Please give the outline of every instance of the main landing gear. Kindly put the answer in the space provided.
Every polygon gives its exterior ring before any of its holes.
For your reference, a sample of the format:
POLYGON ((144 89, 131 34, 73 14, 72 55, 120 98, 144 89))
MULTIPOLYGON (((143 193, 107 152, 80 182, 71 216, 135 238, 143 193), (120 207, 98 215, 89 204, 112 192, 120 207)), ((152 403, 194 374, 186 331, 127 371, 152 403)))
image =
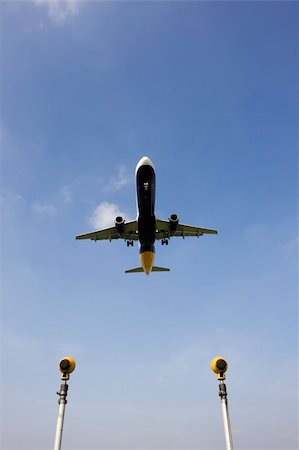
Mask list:
POLYGON ((161 240, 161 244, 163 245, 165 245, 163 244, 168 245, 168 243, 169 239, 165 238, 161 240))
POLYGON ((125 242, 127 242, 127 247, 132 246, 132 248, 134 244, 133 240, 129 240, 125 242))

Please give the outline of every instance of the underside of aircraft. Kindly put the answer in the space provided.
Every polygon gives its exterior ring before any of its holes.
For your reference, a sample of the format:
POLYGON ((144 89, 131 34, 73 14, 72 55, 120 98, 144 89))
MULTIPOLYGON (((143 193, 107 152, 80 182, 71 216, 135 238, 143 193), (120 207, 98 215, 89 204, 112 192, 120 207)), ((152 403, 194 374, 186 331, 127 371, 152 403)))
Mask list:
POLYGON ((137 219, 133 221, 125 222, 124 218, 120 216, 116 217, 114 226, 104 229, 76 236, 78 240, 85 239, 89 239, 94 241, 122 239, 126 241, 127 246, 133 246, 134 241, 139 241, 140 245, 139 254, 141 267, 126 270, 126 273, 134 273, 143 272, 148 275, 152 272, 164 272, 171 269, 154 266, 155 250, 155 241, 160 240, 163 245, 168 245, 169 239, 173 237, 198 237, 207 234, 218 234, 217 230, 210 229, 187 225, 179 223, 179 217, 175 214, 171 214, 168 220, 155 219, 155 171, 152 161, 147 157, 142 157, 137 165, 135 173, 136 179, 137 211, 137 219))

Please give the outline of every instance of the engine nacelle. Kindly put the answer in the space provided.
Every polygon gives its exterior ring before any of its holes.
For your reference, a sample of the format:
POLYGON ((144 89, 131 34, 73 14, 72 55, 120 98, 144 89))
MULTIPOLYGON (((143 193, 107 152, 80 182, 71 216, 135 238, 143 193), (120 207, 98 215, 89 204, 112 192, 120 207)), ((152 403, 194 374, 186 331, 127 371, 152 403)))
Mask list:
POLYGON ((171 214, 169 218, 170 230, 171 232, 175 232, 177 228, 179 221, 179 217, 175 214, 171 214))
POLYGON ((115 220, 115 225, 116 229, 119 234, 123 234, 124 232, 124 227, 125 229, 124 225, 125 221, 123 217, 119 216, 117 216, 115 220))

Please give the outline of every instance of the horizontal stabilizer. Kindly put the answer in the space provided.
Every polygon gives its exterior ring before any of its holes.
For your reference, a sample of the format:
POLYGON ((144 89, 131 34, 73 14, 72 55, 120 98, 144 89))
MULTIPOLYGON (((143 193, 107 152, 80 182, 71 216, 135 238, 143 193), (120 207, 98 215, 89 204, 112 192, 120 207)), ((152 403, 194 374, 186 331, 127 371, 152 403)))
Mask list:
POLYGON ((130 269, 125 271, 125 273, 131 273, 144 272, 143 268, 141 267, 136 268, 130 269))
POLYGON ((170 269, 169 268, 165 268, 161 267, 153 266, 152 269, 153 272, 159 272, 170 271, 170 269))
MULTIPOLYGON (((163 272, 170 271, 170 269, 169 268, 165 268, 161 267, 153 266, 151 270, 151 272, 163 272)), ((143 267, 140 267, 131 269, 125 271, 125 273, 133 273, 144 272, 143 267)))

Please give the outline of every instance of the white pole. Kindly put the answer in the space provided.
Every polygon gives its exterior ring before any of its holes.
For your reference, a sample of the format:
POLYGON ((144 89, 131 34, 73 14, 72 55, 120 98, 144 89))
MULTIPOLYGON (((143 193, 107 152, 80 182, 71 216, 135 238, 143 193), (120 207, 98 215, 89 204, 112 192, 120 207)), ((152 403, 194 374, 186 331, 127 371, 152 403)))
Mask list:
POLYGON ((223 419, 225 436, 226 445, 226 449, 229 450, 233 450, 233 444, 232 437, 230 420, 228 406, 226 387, 225 383, 221 379, 219 386, 219 395, 221 398, 221 402, 223 419))
POLYGON ((64 418, 65 406, 67 402, 66 398, 67 394, 68 386, 66 382, 65 383, 61 385, 60 393, 57 393, 60 397, 58 401, 59 405, 58 415, 57 420, 56 431, 54 447, 54 450, 59 450, 61 449, 61 445, 63 428, 64 418))

